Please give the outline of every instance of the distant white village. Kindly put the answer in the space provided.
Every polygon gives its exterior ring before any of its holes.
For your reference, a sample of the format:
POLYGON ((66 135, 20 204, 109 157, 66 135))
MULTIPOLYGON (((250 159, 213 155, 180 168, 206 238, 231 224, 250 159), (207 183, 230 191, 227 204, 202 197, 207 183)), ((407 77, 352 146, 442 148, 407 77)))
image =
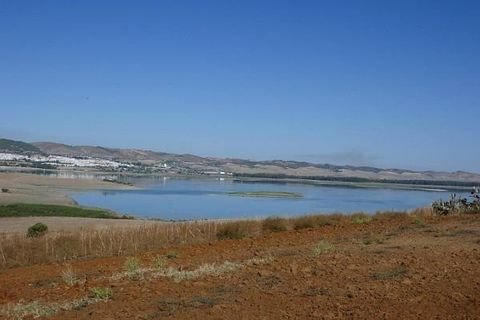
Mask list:
POLYGON ((25 155, 9 153, 0 153, 0 161, 27 161, 37 163, 41 163, 55 166, 74 167, 109 167, 107 168, 133 167, 133 165, 131 164, 108 160, 95 158, 76 158, 61 156, 51 155, 47 156, 37 155, 25 155))

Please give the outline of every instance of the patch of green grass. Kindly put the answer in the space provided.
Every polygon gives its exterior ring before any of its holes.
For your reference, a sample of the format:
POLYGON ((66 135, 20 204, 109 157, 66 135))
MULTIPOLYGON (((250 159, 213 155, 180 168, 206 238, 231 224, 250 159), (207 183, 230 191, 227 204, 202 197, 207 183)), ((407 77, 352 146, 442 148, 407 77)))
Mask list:
POLYGON ((113 294, 112 290, 110 288, 104 287, 95 287, 90 289, 90 292, 93 298, 101 300, 108 300, 112 298, 113 294))
POLYGON ((97 209, 90 209, 79 207, 55 205, 33 204, 12 204, 8 205, 0 205, 0 217, 42 217, 47 216, 70 217, 106 218, 116 219, 120 217, 113 213, 105 210, 97 209))
POLYGON ((299 193, 291 192, 285 192, 265 191, 253 191, 249 192, 229 192, 226 194, 234 196, 253 197, 261 197, 280 198, 303 198, 303 195, 299 193))
POLYGON ((318 256, 322 254, 331 252, 335 250, 335 246, 332 244, 324 240, 321 241, 320 241, 315 245, 314 245, 312 249, 312 253, 314 256, 318 256))

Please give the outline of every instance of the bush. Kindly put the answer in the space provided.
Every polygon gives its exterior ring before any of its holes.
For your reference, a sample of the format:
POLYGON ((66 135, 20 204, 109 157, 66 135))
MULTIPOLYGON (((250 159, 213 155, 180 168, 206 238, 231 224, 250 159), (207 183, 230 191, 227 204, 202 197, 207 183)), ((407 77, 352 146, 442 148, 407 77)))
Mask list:
POLYGON ((281 218, 277 217, 270 217, 266 219, 265 219, 262 224, 262 230, 264 231, 275 232, 286 231, 287 229, 287 223, 286 219, 281 218))
POLYGON ((48 230, 48 226, 42 223, 36 223, 36 224, 28 228, 27 233, 27 237, 38 237, 44 235, 48 230))
POLYGON ((233 222, 222 225, 217 233, 217 238, 221 240, 224 239, 240 239, 245 237, 248 235, 248 231, 249 223, 245 221, 239 221, 237 222, 233 222))
POLYGON ((4 193, 8 193, 9 191, 9 189, 7 188, 3 188, 0 190, 4 193))
POLYGON ((294 225, 294 229, 297 230, 317 227, 329 225, 333 225, 337 224, 341 217, 339 217, 332 215, 307 215, 309 216, 304 216, 293 219, 294 225))

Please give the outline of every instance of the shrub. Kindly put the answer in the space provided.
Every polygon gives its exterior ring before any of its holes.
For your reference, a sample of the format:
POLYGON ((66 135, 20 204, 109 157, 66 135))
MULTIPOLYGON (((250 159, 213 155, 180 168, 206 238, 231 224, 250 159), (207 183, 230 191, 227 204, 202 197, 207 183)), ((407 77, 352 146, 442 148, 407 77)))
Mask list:
POLYGON ((48 226, 42 223, 36 223, 36 224, 28 228, 27 233, 27 237, 38 237, 44 235, 48 230, 48 226))
POLYGON ((340 217, 333 215, 306 215, 308 216, 303 216, 296 218, 293 219, 294 227, 295 230, 299 230, 302 229, 319 227, 320 226, 333 225, 337 224, 338 220, 340 220, 340 217))
POLYGON ((287 229, 287 220, 282 218, 276 217, 269 217, 262 222, 262 230, 265 231, 275 232, 286 231, 287 229))
POLYGON ((217 233, 217 238, 220 239, 240 239, 245 237, 248 235, 248 231, 249 223, 245 221, 236 221, 238 222, 234 222, 226 223, 221 226, 217 233))
POLYGON ((9 191, 9 189, 7 188, 3 188, 0 190, 4 193, 8 193, 9 191))

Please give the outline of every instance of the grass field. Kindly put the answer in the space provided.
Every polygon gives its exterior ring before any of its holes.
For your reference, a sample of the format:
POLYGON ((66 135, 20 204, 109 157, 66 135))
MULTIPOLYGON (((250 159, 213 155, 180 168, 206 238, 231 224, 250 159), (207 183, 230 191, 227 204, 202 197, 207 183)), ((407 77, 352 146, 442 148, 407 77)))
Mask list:
POLYGON ((121 217, 112 212, 99 209, 90 209, 79 207, 56 205, 32 204, 13 204, 9 205, 0 205, 0 217, 50 217, 54 216, 59 217, 75 217, 98 218, 106 218, 117 219, 121 217))

